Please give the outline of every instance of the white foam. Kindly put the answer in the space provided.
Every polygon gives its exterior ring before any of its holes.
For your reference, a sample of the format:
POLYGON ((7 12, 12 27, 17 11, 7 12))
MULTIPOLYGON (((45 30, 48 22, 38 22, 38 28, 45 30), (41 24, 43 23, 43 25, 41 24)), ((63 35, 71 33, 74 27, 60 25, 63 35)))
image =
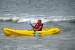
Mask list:
POLYGON ((10 20, 12 18, 10 17, 0 17, 0 19, 4 20, 5 21, 6 20, 10 20))
POLYGON ((17 21, 18 23, 22 22, 26 22, 30 20, 30 19, 21 18, 17 21))
POLYGON ((28 15, 30 16, 26 15, 28 16, 25 16, 21 17, 23 16, 19 17, 15 16, 11 17, 0 17, 0 20, 5 21, 9 20, 10 21, 11 20, 15 22, 16 21, 18 23, 27 22, 31 20, 32 23, 36 23, 38 19, 41 19, 43 23, 49 22, 52 21, 61 21, 70 20, 74 20, 75 19, 74 16, 69 17, 67 18, 68 17, 58 16, 50 16, 48 17, 44 15, 45 16, 41 15, 42 16, 38 15, 28 15))
POLYGON ((16 21, 20 19, 22 17, 15 17, 17 16, 11 18, 12 21, 16 21))

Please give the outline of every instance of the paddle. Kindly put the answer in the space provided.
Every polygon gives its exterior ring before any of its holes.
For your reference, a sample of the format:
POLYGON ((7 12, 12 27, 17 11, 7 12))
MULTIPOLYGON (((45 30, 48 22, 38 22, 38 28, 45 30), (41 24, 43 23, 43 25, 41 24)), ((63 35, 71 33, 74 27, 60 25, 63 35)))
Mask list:
POLYGON ((31 25, 35 34, 35 36, 38 36, 38 32, 35 31, 33 26, 31 20, 27 23, 31 25))

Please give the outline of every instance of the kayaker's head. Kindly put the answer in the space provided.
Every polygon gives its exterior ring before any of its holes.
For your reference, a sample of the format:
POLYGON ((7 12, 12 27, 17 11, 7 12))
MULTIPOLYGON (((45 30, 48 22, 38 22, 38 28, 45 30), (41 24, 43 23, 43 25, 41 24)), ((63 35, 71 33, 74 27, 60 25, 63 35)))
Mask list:
POLYGON ((42 23, 42 21, 40 19, 36 22, 38 23, 42 23))

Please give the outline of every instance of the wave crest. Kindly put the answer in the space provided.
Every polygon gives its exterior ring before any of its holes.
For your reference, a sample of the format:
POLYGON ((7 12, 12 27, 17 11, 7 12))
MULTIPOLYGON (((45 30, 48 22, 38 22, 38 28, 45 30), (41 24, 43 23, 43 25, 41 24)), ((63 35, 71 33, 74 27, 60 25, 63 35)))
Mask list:
POLYGON ((13 16, 15 17, 0 17, 0 21, 5 22, 3 21, 13 22, 22 23, 23 22, 27 22, 31 20, 33 22, 31 23, 36 23, 38 19, 41 19, 43 23, 49 22, 52 21, 56 21, 54 22, 60 21, 64 21, 75 20, 75 16, 64 17, 62 16, 41 16, 31 17, 33 16, 29 17, 31 16, 27 17, 19 17, 13 16))

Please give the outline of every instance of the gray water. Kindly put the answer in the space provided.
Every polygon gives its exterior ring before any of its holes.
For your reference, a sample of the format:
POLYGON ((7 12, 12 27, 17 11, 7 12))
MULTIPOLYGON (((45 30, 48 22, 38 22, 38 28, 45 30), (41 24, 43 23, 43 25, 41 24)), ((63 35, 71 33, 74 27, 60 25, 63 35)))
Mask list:
POLYGON ((60 15, 65 16, 63 15, 70 16, 68 15, 73 16, 75 15, 74 13, 75 11, 75 0, 0 0, 0 15, 7 14, 20 14, 18 15, 23 14, 36 14, 34 15, 40 14, 41 16, 41 14, 45 15, 49 15, 54 16, 52 15, 57 16, 62 16, 60 15))
POLYGON ((0 50, 75 50, 75 0, 0 0, 0 50), (51 35, 39 37, 25 37, 27 36, 23 37, 9 37, 5 36, 2 30, 2 28, 6 27, 16 29, 32 29, 32 27, 27 23, 30 19, 32 22, 32 24, 35 24, 38 19, 41 19, 44 24, 44 28, 57 27, 60 29, 60 34, 55 35, 51 35))
POLYGON ((70 23, 63 22, 59 23, 53 23, 53 22, 50 24, 44 24, 44 28, 52 27, 56 27, 60 28, 61 32, 60 30, 60 34, 55 35, 51 35, 39 37, 25 37, 27 36, 23 37, 6 37, 3 33, 1 28, 6 27, 17 29, 32 29, 30 25, 24 23, 20 24, 19 22, 19 24, 7 22, 0 22, 0 31, 1 29, 0 34, 0 50, 75 50, 75 30, 74 32, 75 28, 74 26, 75 26, 72 22, 72 24, 70 23))

